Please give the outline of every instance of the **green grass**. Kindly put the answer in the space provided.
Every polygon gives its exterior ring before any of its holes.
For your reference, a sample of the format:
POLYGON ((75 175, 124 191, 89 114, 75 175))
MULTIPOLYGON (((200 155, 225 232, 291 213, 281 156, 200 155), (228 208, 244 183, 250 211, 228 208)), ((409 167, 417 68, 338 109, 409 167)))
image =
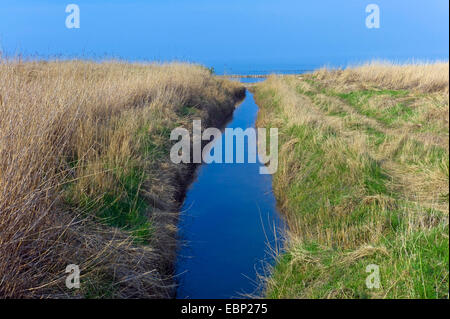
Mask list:
POLYGON ((294 181, 291 186, 287 190, 288 196, 294 202, 303 204, 295 209, 297 212, 306 214, 317 210, 319 206, 324 204, 323 201, 328 200, 333 204, 337 204, 344 195, 351 192, 352 185, 345 183, 345 180, 339 178, 340 175, 348 173, 348 167, 343 163, 336 165, 336 169, 330 174, 323 174, 327 164, 324 155, 327 150, 322 146, 322 142, 333 136, 329 134, 321 134, 315 129, 304 126, 293 126, 282 133, 287 139, 294 138, 299 140, 294 151, 297 155, 297 157, 302 159, 304 166, 308 168, 302 180, 294 181), (327 197, 323 196, 326 192, 327 197))
POLYGON ((373 118, 385 125, 390 126, 399 121, 409 121, 415 114, 413 109, 403 103, 398 103, 393 106, 381 109, 375 109, 368 107, 368 103, 369 99, 375 96, 384 97, 391 97, 393 98, 404 97, 408 95, 408 91, 398 90, 364 90, 360 91, 354 91, 347 93, 328 92, 328 94, 337 96, 353 107, 357 112, 370 118, 373 118))
POLYGON ((384 143, 388 137, 385 133, 377 129, 372 127, 371 125, 364 123, 355 122, 347 123, 347 127, 353 130, 357 131, 361 131, 367 134, 369 139, 369 142, 373 145, 377 147, 384 143))
POLYGON ((273 112, 280 113, 281 113, 281 107, 280 102, 281 104, 281 97, 277 94, 278 93, 274 90, 268 89, 270 90, 265 90, 262 92, 258 92, 257 96, 254 97, 262 100, 266 102, 266 103, 270 103, 270 108, 273 112))
POLYGON ((133 236, 137 242, 146 243, 150 240, 152 232, 152 226, 149 220, 150 211, 151 207, 147 203, 140 191, 144 180, 144 172, 140 172, 137 167, 133 167, 127 172, 121 171, 121 168, 117 169, 118 173, 116 174, 117 180, 121 187, 121 194, 116 194, 112 193, 104 195, 97 210, 97 216, 104 220, 108 225, 131 231, 133 236))
POLYGON ((408 164, 413 164, 424 168, 425 169, 428 167, 437 167, 448 176, 449 160, 448 153, 444 148, 434 145, 426 146, 421 142, 413 140, 403 140, 395 151, 393 155, 394 159, 400 162, 408 164))
MULTIPOLYGON (((281 255, 273 272, 271 280, 276 283, 267 293, 267 298, 290 298, 294 296, 312 298, 411 298, 448 298, 448 277, 449 261, 448 238, 444 235, 449 232, 448 225, 441 224, 430 231, 415 231, 404 237, 404 232, 399 225, 395 226, 395 218, 393 218, 391 228, 391 236, 380 239, 379 245, 385 247, 388 254, 375 250, 367 255, 359 258, 348 258, 352 250, 342 250, 338 248, 328 248, 315 243, 302 243, 290 248, 285 254, 281 255), (380 288, 367 288, 366 279, 369 274, 366 270, 367 266, 372 264, 380 267, 380 288)), ((397 215, 398 221, 402 218, 397 215)))
MULTIPOLYGON (((370 98, 377 96, 382 97, 399 98, 408 96, 409 92, 405 90, 369 90, 353 91, 345 93, 333 91, 332 89, 320 88, 319 84, 316 81, 309 79, 304 80, 314 87, 315 91, 308 91, 304 90, 300 87, 296 88, 298 92, 314 99, 318 93, 341 98, 345 102, 354 108, 359 113, 368 117, 373 118, 385 125, 391 126, 399 121, 405 122, 412 119, 416 112, 410 107, 404 103, 398 103, 393 106, 388 107, 384 109, 372 109, 368 107, 368 102, 370 98)), ((344 111, 338 110, 340 111, 330 111, 327 115, 331 115, 343 117, 348 114, 344 111)), ((319 105, 324 111, 328 111, 327 106, 319 105)))
MULTIPOLYGON (((302 193, 314 205, 319 205, 322 199, 327 199, 333 205, 338 204, 341 197, 345 197, 353 193, 355 187, 359 187, 341 176, 355 175, 355 173, 360 174, 367 190, 368 195, 378 194, 388 194, 384 183, 387 178, 376 161, 372 159, 365 153, 365 158, 359 160, 363 163, 361 172, 352 172, 351 168, 345 160, 333 162, 331 168, 329 162, 325 155, 329 150, 328 145, 323 142, 331 137, 338 138, 336 132, 330 135, 329 130, 320 131, 311 127, 294 125, 282 133, 286 140, 294 138, 299 140, 295 149, 297 157, 301 159, 308 172, 301 181, 293 184, 295 186, 292 192, 293 196, 299 197, 302 193)), ((357 155, 348 150, 345 155, 349 158, 356 160, 357 155)), ((303 202, 302 198, 299 198, 299 202, 303 202)))
POLYGON ((140 192, 143 180, 143 176, 136 167, 127 172, 122 168, 117 168, 112 174, 118 183, 115 189, 105 193, 100 197, 96 197, 95 193, 91 195, 84 193, 79 194, 70 184, 66 188, 66 192, 65 196, 67 203, 73 207, 78 207, 85 215, 94 215, 104 224, 112 227, 116 227, 130 231, 135 241, 138 243, 146 244, 151 239, 152 231, 152 225, 148 217, 150 213, 150 207, 140 192))
POLYGON ((161 124, 156 127, 150 135, 149 130, 149 126, 145 125, 137 129, 134 140, 142 160, 131 159, 120 166, 110 163, 105 163, 105 170, 110 171, 109 175, 115 182, 115 187, 105 192, 98 198, 96 192, 88 193, 79 193, 70 183, 66 188, 66 200, 70 206, 77 207, 84 213, 90 215, 95 215, 103 224, 129 231, 136 243, 143 244, 148 244, 151 239, 154 229, 149 217, 153 208, 142 194, 142 187, 146 177, 146 172, 143 166, 139 163, 143 160, 149 162, 156 162, 168 156, 170 149, 170 144, 158 142, 161 139, 169 140, 171 128, 161 124))
MULTIPOLYGON (((330 90, 323 89, 319 89, 317 83, 309 79, 304 81, 314 86, 317 91, 307 91, 298 86, 296 89, 299 93, 310 97, 317 106, 329 116, 335 116, 341 118, 347 118, 351 115, 337 106, 330 103, 331 102, 325 103, 317 99, 317 94, 324 94, 330 96, 338 96, 342 98, 345 96, 351 97, 354 95, 350 94, 340 95, 330 90)), ((347 125, 351 130, 361 130, 368 134, 371 143, 376 147, 382 144, 387 138, 385 133, 379 130, 378 130, 367 124, 349 122, 347 125)), ((411 109, 402 105, 404 104, 400 104, 388 109, 382 120, 383 122, 391 124, 395 122, 396 118, 400 117, 404 113, 412 116, 413 113, 411 109)), ((364 92, 371 92, 364 95, 377 94, 386 94, 386 91, 366 91, 364 92)), ((387 91, 392 95, 403 95, 407 92, 387 91)), ((406 116, 402 116, 404 120, 407 120, 406 116)), ((355 97, 349 99, 353 101, 355 97)))
POLYGON ((385 183, 388 178, 386 174, 383 171, 380 165, 375 160, 371 158, 367 155, 367 159, 364 161, 363 170, 364 185, 365 185, 367 195, 371 196, 376 195, 392 195, 388 191, 385 183))
POLYGON ((114 284, 114 279, 106 275, 102 275, 94 280, 96 281, 82 280, 80 282, 80 286, 82 289, 84 298, 89 299, 95 299, 104 298, 109 299, 113 298, 116 291, 114 284))
POLYGON ((183 117, 189 116, 192 115, 198 114, 198 109, 194 107, 187 106, 183 106, 178 112, 179 115, 183 117))
POLYGON ((382 113, 381 121, 386 124, 391 125, 399 119, 400 119, 405 122, 409 120, 413 117, 414 113, 414 111, 409 107, 402 103, 399 103, 395 105, 384 110, 382 113))

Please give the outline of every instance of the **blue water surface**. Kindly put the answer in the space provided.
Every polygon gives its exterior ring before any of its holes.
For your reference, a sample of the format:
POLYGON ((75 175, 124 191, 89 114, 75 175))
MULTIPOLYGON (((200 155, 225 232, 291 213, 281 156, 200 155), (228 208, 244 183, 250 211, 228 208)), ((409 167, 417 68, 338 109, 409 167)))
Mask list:
MULTIPOLYGON (((179 284, 176 298, 238 298, 246 294, 258 293, 258 274, 263 274, 264 266, 273 262, 272 250, 281 246, 283 223, 277 211, 275 198, 272 192, 272 175, 261 175, 259 171, 261 163, 247 163, 236 164, 214 163, 202 165, 198 170, 198 176, 189 189, 183 205, 179 226, 179 232, 181 243, 177 265, 177 277, 179 284)), ((235 111, 232 120, 226 127, 230 128, 243 128, 254 127, 258 109, 251 92, 247 92, 247 97, 235 111)), ((253 80, 244 78, 245 83, 253 80)))

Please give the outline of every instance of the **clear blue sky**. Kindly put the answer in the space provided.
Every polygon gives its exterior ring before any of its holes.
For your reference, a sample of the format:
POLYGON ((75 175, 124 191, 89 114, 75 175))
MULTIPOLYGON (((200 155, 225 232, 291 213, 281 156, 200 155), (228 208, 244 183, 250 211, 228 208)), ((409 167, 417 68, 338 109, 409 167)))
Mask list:
POLYGON ((219 71, 296 69, 316 67, 323 65, 341 65, 379 58, 400 61, 408 59, 449 59, 449 0, 317 0, 313 1, 291 0, 189 0, 155 0, 151 1, 135 0, 0 0, 0 48, 9 54, 38 55, 42 56, 55 55, 89 57, 118 57, 129 60, 185 60, 203 63, 214 67, 219 71), (81 11, 81 29, 67 29, 65 8, 68 3, 78 4, 81 11), (370 2, 380 6, 380 29, 368 29, 365 25, 366 14, 365 9, 370 2))

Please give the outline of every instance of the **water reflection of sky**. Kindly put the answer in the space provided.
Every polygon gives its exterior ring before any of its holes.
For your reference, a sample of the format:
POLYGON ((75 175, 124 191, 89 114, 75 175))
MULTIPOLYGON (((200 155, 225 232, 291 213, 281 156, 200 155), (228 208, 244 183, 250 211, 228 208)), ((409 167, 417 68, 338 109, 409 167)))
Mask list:
MULTIPOLYGON (((269 247, 276 248, 281 246, 280 233, 275 232, 284 227, 276 209, 276 201, 272 192, 272 176, 259 174, 260 163, 247 163, 240 164, 203 164, 199 169, 197 178, 189 189, 183 206, 179 226, 181 239, 187 242, 179 253, 177 270, 180 287, 177 294, 177 298, 224 298, 239 297, 239 293, 253 293, 257 287, 257 273, 262 274, 264 262, 272 262, 269 247)), ((226 127, 247 129, 254 126, 258 109, 251 93, 247 93, 247 97, 234 113, 233 119, 226 127)))

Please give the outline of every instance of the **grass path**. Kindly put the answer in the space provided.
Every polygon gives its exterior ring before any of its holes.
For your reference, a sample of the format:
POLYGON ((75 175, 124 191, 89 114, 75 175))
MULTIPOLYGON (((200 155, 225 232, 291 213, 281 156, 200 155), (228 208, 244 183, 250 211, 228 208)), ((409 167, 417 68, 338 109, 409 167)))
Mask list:
POLYGON ((319 71, 310 75, 273 77, 255 87, 255 97, 261 109, 258 119, 258 127, 280 127, 279 170, 274 178, 274 190, 290 228, 287 252, 281 255, 271 277, 267 279, 267 296, 274 298, 361 298, 370 297, 393 298, 448 298, 448 144, 448 122, 435 115, 448 113, 448 88, 426 91, 414 87, 406 89, 401 85, 388 87, 376 81, 360 83, 351 78, 340 79, 332 72, 319 71), (366 267, 372 264, 380 266, 381 288, 368 290, 365 283, 367 276, 366 267))

